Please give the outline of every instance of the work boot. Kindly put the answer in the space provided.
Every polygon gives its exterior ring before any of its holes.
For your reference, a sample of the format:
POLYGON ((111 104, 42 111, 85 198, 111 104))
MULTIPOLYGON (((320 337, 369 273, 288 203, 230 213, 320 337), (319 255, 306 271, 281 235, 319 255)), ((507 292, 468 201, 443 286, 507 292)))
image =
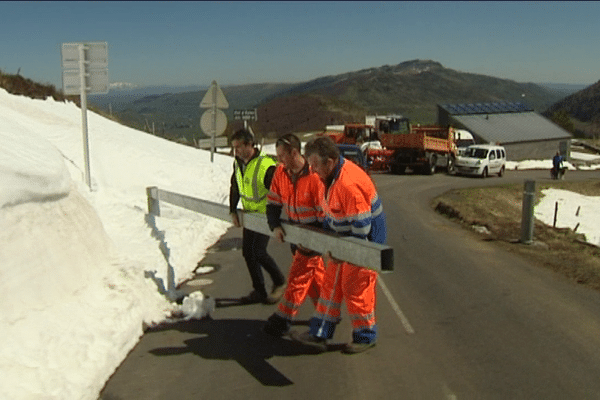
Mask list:
POLYGON ((284 283, 278 286, 274 286, 274 287, 271 293, 266 299, 266 303, 269 304, 275 304, 279 302, 283 295, 285 291, 286 287, 286 282, 284 282, 284 283))
POLYGON ((373 342, 367 343, 357 343, 353 342, 351 343, 347 343, 342 350, 342 353, 347 354, 356 354, 361 353, 375 346, 376 342, 374 340, 373 342))
POLYGON ((281 337, 288 333, 291 322, 275 314, 268 318, 266 325, 263 328, 263 332, 275 337, 281 337))
POLYGON ((319 338, 312 335, 307 331, 303 333, 295 332, 295 331, 290 334, 291 339, 296 342, 303 344, 319 352, 319 353, 327 351, 327 340, 323 338, 319 338))
POLYGON ((250 295, 245 296, 240 299, 241 303, 246 304, 266 303, 267 296, 260 293, 255 290, 248 294, 250 295))

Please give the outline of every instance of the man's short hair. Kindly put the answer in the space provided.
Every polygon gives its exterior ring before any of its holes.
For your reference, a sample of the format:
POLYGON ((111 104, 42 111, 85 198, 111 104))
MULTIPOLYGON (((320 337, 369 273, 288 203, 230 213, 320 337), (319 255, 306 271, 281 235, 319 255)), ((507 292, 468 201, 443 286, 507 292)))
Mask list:
POLYGON ((296 135, 290 133, 283 136, 276 140, 276 148, 282 146, 288 154, 292 149, 296 149, 300 154, 301 150, 301 146, 300 141, 296 135))
POLYGON ((250 144, 254 144, 254 136, 249 130, 245 129, 241 129, 237 131, 231 136, 231 142, 235 141, 233 140, 238 140, 247 145, 250 144))
POLYGON ((323 136, 310 140, 305 146, 305 157, 307 158, 311 156, 312 154, 316 154, 320 157, 322 161, 326 161, 326 159, 330 159, 337 160, 341 156, 338 148, 331 138, 327 136, 323 136))

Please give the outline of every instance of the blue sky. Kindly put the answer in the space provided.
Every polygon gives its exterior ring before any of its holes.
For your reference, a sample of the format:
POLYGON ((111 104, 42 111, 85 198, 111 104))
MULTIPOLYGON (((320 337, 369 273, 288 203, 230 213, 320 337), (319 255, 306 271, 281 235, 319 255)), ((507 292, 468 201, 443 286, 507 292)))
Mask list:
POLYGON ((592 84, 600 80, 600 2, 306 2, 2 2, 0 9, 0 71, 16 73, 40 82, 62 87, 60 44, 69 42, 106 41, 109 47, 109 76, 111 82, 128 82, 140 85, 207 85, 215 79, 220 85, 273 82, 300 82, 324 76, 419 59, 435 60, 451 69, 525 82, 592 84))

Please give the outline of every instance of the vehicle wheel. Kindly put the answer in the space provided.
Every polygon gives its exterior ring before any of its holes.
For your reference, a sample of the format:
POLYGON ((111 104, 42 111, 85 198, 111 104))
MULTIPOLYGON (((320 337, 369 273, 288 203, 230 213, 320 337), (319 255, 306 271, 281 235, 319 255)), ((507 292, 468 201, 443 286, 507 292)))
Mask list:
POLYGON ((482 172, 481 177, 482 178, 486 178, 488 175, 488 170, 486 166, 482 172))
POLYGON ((505 167, 503 166, 498 173, 498 177, 502 177, 504 173, 505 167))
POLYGON ((396 163, 394 163, 391 168, 392 172, 395 174, 401 175, 405 173, 406 167, 405 165, 399 165, 396 163))
POLYGON ((455 164, 453 156, 448 158, 447 169, 447 173, 452 175, 453 174, 455 173, 455 164))
POLYGON ((428 175, 432 175, 435 174, 437 161, 437 157, 434 155, 430 158, 429 163, 426 167, 425 165, 425 170, 428 175))

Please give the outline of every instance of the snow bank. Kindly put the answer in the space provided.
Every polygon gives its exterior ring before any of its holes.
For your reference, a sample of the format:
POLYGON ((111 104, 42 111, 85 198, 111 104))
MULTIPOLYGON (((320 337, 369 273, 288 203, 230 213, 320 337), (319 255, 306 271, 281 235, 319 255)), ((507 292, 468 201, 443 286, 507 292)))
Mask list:
POLYGON ((161 321, 178 307, 159 292, 158 281, 166 282, 171 269, 177 284, 190 277, 206 250, 231 224, 166 205, 162 209, 162 216, 149 220, 147 213, 146 187, 153 186, 221 203, 227 200, 232 162, 230 157, 215 154, 215 163, 210 162, 210 153, 174 143, 131 129, 92 113, 88 113, 92 191, 85 184, 80 110, 73 104, 11 95, 0 88, 0 183, 0 332, 0 399, 96 399, 105 382, 139 340, 143 325, 161 321), (150 271, 158 280, 148 278, 150 271))
MULTIPOLYGON (((55 198, 67 195, 71 186, 71 177, 64 163, 63 158, 59 151, 46 140, 35 133, 27 130, 18 130, 8 121, 3 121, 0 127, 0 173, 0 180, 2 187, 0 194, 0 208, 10 205, 14 205, 32 201, 43 201, 49 198, 55 198)), ((3 112, 0 108, 0 116, 3 112)))

